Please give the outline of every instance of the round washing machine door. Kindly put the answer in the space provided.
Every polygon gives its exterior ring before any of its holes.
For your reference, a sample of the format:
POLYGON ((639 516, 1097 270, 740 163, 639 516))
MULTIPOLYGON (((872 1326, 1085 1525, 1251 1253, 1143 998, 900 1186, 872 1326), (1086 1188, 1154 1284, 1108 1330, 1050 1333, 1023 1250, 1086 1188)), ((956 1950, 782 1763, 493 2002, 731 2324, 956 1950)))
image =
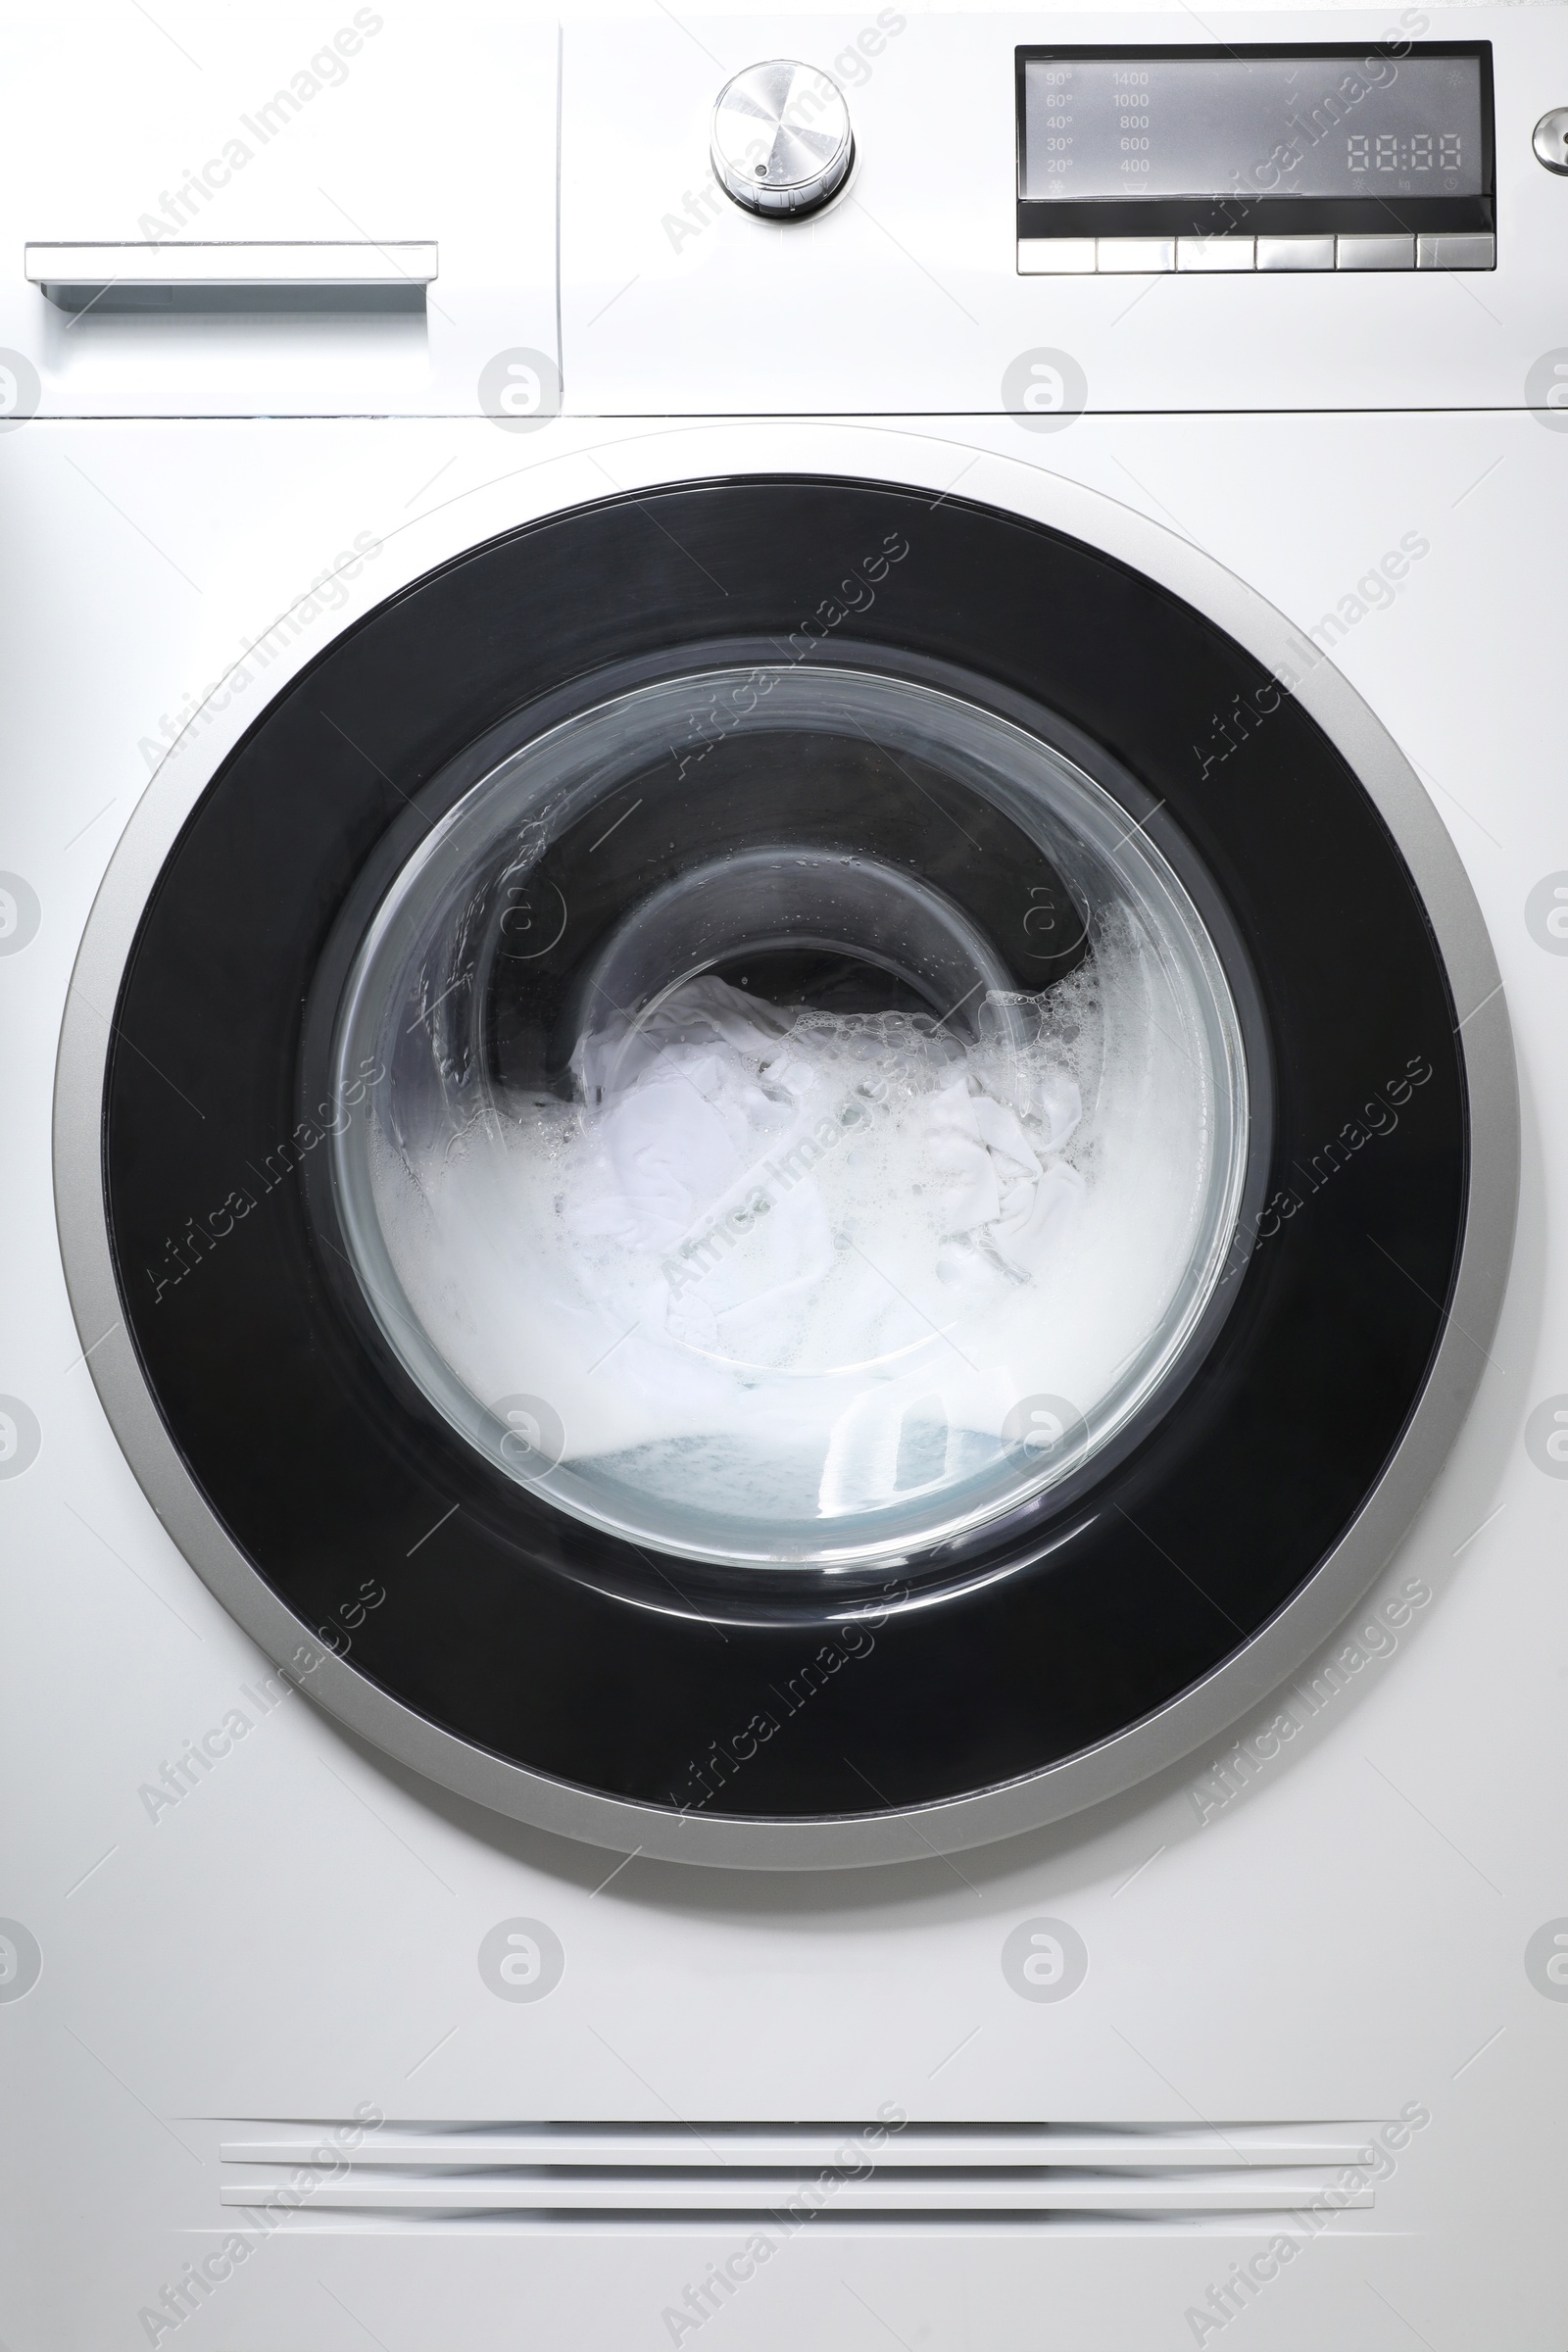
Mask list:
MULTIPOLYGON (((1282 682, 1187 603, 1085 544, 996 511, 876 484, 792 478, 709 482, 572 511, 479 548, 375 611, 273 704, 211 783, 161 870, 125 963, 101 1094, 102 1189, 84 1222, 110 1250, 128 1346, 94 1366, 130 1455, 199 1570, 307 1689, 387 1749, 494 1807, 606 1843, 738 1865, 846 1863, 959 1846, 1064 1814, 1186 1752, 1286 1674, 1369 1583, 1458 1425, 1505 1255, 1512 1201, 1506 1032, 1476 1067, 1432 914, 1379 799, 1282 682), (1466 1267, 1486 1287, 1457 1350, 1448 1313, 1466 1267)), ((1440 866, 1443 931, 1487 956, 1455 866, 1440 866)))

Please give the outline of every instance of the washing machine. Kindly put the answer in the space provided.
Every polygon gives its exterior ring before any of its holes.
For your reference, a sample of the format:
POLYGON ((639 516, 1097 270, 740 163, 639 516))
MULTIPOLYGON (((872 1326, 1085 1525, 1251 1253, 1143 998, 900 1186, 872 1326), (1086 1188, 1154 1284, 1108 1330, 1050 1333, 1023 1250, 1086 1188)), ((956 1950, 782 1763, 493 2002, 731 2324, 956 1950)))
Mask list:
POLYGON ((0 1429, 10 1806, 0 1908, 8 2352, 704 2347, 1155 2352, 1187 2345, 1547 2352, 1563 2328, 1565 1491, 1562 1037, 1568 850, 1557 773, 1568 365, 1568 29, 1556 8, 573 16, 343 8, 7 17, 0 358, 7 744, 0 949, 7 1106, 0 1429))

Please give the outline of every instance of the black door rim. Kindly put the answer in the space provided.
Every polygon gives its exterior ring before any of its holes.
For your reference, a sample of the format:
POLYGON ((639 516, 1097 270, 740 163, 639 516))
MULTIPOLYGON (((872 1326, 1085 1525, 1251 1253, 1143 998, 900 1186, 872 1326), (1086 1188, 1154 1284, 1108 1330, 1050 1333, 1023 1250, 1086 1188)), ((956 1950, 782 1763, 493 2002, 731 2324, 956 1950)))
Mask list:
MULTIPOLYGON (((1223 898, 1186 840, 1166 827, 1158 844, 1216 950, 1238 1014, 1248 1078, 1250 1132, 1229 1263, 1148 1403, 1083 1463, 1053 1483, 1048 1497, 1020 1499, 968 1532, 928 1546, 900 1545, 896 1576, 878 1562, 859 1569, 841 1563, 811 1578, 749 1567, 743 1585, 678 1553, 681 1593, 635 1568, 636 1549, 576 1572, 635 1605, 680 1611, 715 1624, 828 1623, 899 1613, 1010 1573, 1026 1553, 1046 1558, 1082 1498, 1127 1457, 1197 1374, 1237 1295, 1237 1281, 1265 1199, 1272 1139, 1272 1053, 1250 962, 1223 898)), ((335 1034, 349 973, 375 912, 412 850, 514 753, 563 722, 669 675, 667 655, 612 664, 522 708, 460 754, 396 818, 356 880, 318 964, 303 1026, 301 1106, 332 1093, 335 1034)), ((1130 832, 1150 831, 1159 816, 1152 794, 1083 731, 996 682, 924 655, 878 647, 876 675, 922 685, 990 710, 1057 751, 1124 810, 1130 832)), ((328 1156, 325 1152, 301 1167, 318 1232, 330 1236, 318 1264, 344 1314, 407 1394, 353 1267, 328 1156)), ((682 646, 678 674, 699 692, 712 674, 777 660, 771 642, 752 637, 682 646)), ((827 643, 813 660, 821 668, 863 671, 866 654, 827 643)))

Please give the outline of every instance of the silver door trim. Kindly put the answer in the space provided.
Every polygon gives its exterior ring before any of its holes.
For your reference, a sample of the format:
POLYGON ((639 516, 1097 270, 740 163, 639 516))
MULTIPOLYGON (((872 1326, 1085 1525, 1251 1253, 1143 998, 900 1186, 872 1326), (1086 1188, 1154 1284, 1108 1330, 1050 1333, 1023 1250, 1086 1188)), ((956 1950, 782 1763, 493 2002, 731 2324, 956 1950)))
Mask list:
MULTIPOLYGON (((66 1005, 55 1090, 55 1191, 60 1241, 72 1305, 98 1394, 137 1480, 185 1559, 263 1650, 326 1711, 397 1762, 501 1814, 617 1851, 745 1870, 852 1868, 958 1852, 1059 1820, 1128 1788, 1220 1737, 1304 1662, 1364 1595, 1411 1522, 1461 1430, 1500 1309, 1512 1248, 1519 1173, 1519 1107, 1511 1032, 1496 962, 1469 878, 1431 801, 1383 724, 1327 658, 1319 657, 1292 692, 1339 750, 1380 811, 1419 889, 1453 996, 1470 1108, 1470 1185, 1455 1291, 1427 1382, 1401 1440, 1355 1521, 1298 1594, 1243 1647, 1162 1709, 1105 1741, 1038 1773, 959 1798, 884 1814, 777 1820, 687 1813, 618 1800, 525 1770, 428 1723, 318 1642, 255 1571, 209 1509, 157 1412, 122 1319, 108 1239, 101 1152, 101 1106, 112 1012, 142 913, 182 826, 230 747, 230 730, 215 729, 208 758, 165 760, 128 824, 90 912, 66 1005)), ((985 496, 984 502, 1055 527, 1122 561, 1198 610, 1274 671, 1301 666, 1300 635, 1280 612, 1202 551, 1095 491, 1032 471, 1024 499, 985 496)), ((992 459, 983 473, 1018 470, 992 459)))

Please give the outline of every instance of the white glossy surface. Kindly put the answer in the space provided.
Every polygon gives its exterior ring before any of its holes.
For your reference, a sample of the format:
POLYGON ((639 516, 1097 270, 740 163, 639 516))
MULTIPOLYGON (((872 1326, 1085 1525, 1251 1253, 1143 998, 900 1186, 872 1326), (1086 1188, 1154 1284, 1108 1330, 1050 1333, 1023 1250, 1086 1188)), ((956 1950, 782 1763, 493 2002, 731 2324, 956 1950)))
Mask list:
MULTIPOLYGON (((0 2328, 17 2352, 146 2343, 140 2311, 244 2220, 220 2204, 221 2146, 371 2103, 404 2123, 870 2118, 888 2101, 926 2121, 1277 2124, 1293 2157, 1307 2126, 1427 2110, 1362 2209, 1342 2212, 1220 2333, 1243 2348, 1561 2352, 1568 2011, 1526 1979, 1524 1947, 1564 1895, 1565 1484, 1539 1471, 1521 1439, 1530 1410, 1568 1387, 1568 1093, 1560 1083, 1568 964, 1529 929, 1526 899, 1567 861, 1560 781, 1560 547, 1568 527, 1568 438, 1519 411, 1525 369, 1560 342, 1565 189, 1528 155, 1529 127, 1568 80, 1560 11, 1431 11, 1497 42, 1505 242, 1496 277, 1473 290, 1443 278, 1164 280, 1118 321, 1136 288, 1019 280, 1010 212, 977 249, 904 196, 865 199, 909 254, 848 208, 789 236, 840 242, 812 279, 805 258, 769 261, 773 325, 812 285, 838 334, 761 344, 721 225, 663 258, 657 218, 571 229, 564 301, 571 402, 652 421, 561 421, 512 437, 484 418, 124 422, 182 394, 190 408, 468 406, 481 353, 553 344, 553 24, 470 11, 387 22, 384 80, 365 57, 228 207, 238 235, 336 234, 327 186, 378 233, 441 237, 429 346, 284 334, 169 342, 166 322, 41 341, 23 237, 133 235, 140 205, 317 49, 328 25, 300 13, 227 23, 160 10, 209 84, 134 11, 103 16, 68 66, 48 19, 10 13, 5 84, 67 88, 73 115, 14 109, 0 200, 13 255, 0 344, 37 352, 53 405, 121 416, 0 434, 1 862, 38 894, 38 935, 1 962, 0 1388, 31 1403, 43 1448, 0 1493, 7 1828, 0 1901, 43 1945, 40 1983, 0 2014, 8 2095, 0 2192, 16 2239, 0 2328), (119 1455, 84 1366, 54 1246, 48 1141, 55 1044, 74 951, 111 849, 185 713, 193 745, 249 723, 268 692, 404 580, 550 507, 680 475, 797 466, 1006 501, 1034 468, 1081 481, 1196 540, 1309 631, 1337 614, 1336 659, 1425 775, 1485 907, 1509 995, 1526 1099, 1526 1175, 1515 1278, 1466 1431, 1419 1524, 1345 1635, 1224 1752, 1069 1825, 979 1854, 865 1876, 761 1881, 599 1858, 432 1794, 279 1688, 177 1554, 119 1455), (917 418, 916 410, 992 408, 1003 366, 1035 341, 1076 350, 1104 408, 1344 408, 1345 415, 1090 415, 1044 438, 1004 416, 917 418), (1035 1917, 1067 1920, 1090 1949, 1087 1981, 1062 2004, 1020 2001, 1001 1974, 1004 1937, 1035 1917), (540 2006, 495 1999, 475 1965, 484 1936, 512 1917, 545 1920, 565 1947, 565 1975, 540 2006), (251 1730, 154 1819, 142 1790, 238 1706, 251 1730), (695 426, 668 412, 773 402, 866 411, 854 422, 695 426), (1396 593, 1366 585, 1407 533, 1427 542, 1396 593), (228 677, 241 649, 277 632, 265 680, 228 677)), ((235 2352, 427 2352, 526 2339, 590 2352, 665 2344, 688 2286, 744 2243, 750 2225, 336 2217, 309 2197, 170 2341, 235 2352)), ((722 2352, 858 2352, 893 2331, 921 2352, 1176 2352, 1212 2287, 1281 2232, 1279 2216, 1067 2221, 1050 2228, 817 2223, 796 2230, 701 2330, 722 2352)), ((699 49, 653 12, 624 45, 710 99, 724 67, 764 50, 755 17, 699 49)), ((906 56, 952 57, 960 32, 912 19, 853 103, 868 127, 897 122, 906 56)))

